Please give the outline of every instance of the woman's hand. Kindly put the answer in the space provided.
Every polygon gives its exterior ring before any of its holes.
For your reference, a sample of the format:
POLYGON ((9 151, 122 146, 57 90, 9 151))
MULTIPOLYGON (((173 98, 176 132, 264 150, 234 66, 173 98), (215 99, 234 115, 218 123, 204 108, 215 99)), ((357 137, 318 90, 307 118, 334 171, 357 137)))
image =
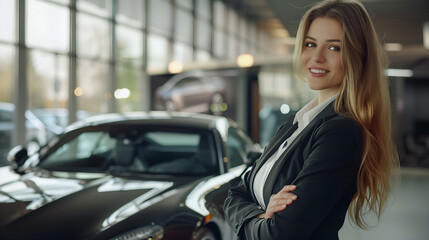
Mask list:
POLYGON ((279 212, 285 210, 287 206, 288 205, 292 204, 297 198, 298 197, 294 194, 289 192, 296 189, 296 185, 285 185, 277 194, 273 194, 270 198, 269 203, 267 207, 266 212, 263 214, 258 215, 258 217, 263 218, 273 218, 273 214, 277 212, 279 212))

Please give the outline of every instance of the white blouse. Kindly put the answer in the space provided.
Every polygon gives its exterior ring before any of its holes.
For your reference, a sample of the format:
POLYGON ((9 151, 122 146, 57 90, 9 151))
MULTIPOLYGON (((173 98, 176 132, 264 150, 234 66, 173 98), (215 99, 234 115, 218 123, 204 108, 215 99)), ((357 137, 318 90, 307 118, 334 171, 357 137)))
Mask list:
POLYGON ((298 121, 298 127, 292 135, 287 139, 283 143, 279 148, 264 164, 259 170, 256 175, 253 186, 255 196, 260 206, 265 210, 268 203, 264 202, 263 194, 263 190, 265 182, 272 168, 275 163, 286 149, 289 145, 299 134, 319 113, 337 97, 337 95, 332 97, 317 105, 317 97, 308 103, 300 110, 299 110, 295 116, 293 123, 294 124, 298 121))

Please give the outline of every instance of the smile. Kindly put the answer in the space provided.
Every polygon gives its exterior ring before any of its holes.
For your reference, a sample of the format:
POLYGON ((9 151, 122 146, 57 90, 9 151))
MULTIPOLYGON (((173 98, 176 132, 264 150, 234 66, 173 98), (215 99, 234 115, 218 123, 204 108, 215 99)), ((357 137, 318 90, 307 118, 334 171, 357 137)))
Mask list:
POLYGON ((310 68, 310 72, 318 74, 328 73, 329 71, 321 69, 310 68))

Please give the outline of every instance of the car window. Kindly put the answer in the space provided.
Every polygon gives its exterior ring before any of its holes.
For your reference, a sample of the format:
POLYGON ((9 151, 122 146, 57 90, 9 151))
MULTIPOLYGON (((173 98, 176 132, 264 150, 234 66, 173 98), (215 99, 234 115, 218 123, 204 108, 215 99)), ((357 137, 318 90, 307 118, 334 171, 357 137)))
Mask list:
POLYGON ((56 167, 65 167, 69 166, 76 167, 92 167, 97 168, 103 157, 106 157, 107 154, 111 152, 115 144, 116 140, 111 138, 107 132, 84 132, 71 140, 63 144, 45 159, 40 165, 47 168, 56 167))
POLYGON ((166 131, 152 131, 143 134, 143 139, 141 146, 137 149, 137 153, 144 159, 146 160, 147 166, 146 171, 153 173, 178 174, 205 174, 217 171, 217 165, 214 142, 212 134, 209 132, 188 132, 166 131))
POLYGON ((76 136, 72 139, 64 143, 59 142, 60 146, 54 151, 45 156, 38 166, 48 170, 65 171, 115 171, 144 172, 158 174, 172 174, 189 175, 210 174, 219 172, 219 168, 217 160, 215 143, 213 133, 209 131, 193 130, 180 130, 178 127, 169 129, 164 127, 160 130, 156 128, 150 129, 138 129, 138 127, 127 126, 127 127, 116 127, 110 130, 91 132, 84 132, 76 136))
POLYGON ((182 87, 189 86, 198 85, 202 84, 201 80, 197 78, 191 77, 187 78, 185 78, 177 82, 176 87, 182 87))
POLYGON ((181 133, 171 132, 149 132, 145 134, 146 139, 153 141, 157 144, 165 146, 165 147, 170 146, 174 147, 175 146, 192 146, 196 147, 198 144, 201 136, 198 134, 181 133))
POLYGON ((230 167, 235 167, 240 165, 244 163, 244 159, 246 158, 246 147, 252 145, 252 141, 239 129, 232 127, 230 127, 228 131, 228 135, 227 144, 229 156, 230 163, 230 167))

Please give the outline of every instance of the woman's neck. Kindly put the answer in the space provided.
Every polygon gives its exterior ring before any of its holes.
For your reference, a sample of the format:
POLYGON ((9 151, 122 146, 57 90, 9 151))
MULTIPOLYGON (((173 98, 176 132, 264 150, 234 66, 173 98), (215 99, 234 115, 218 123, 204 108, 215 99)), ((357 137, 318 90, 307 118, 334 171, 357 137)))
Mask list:
POLYGON ((318 92, 318 98, 317 105, 319 105, 321 103, 334 96, 337 94, 339 89, 335 89, 335 90, 330 89, 328 90, 322 90, 318 92))

